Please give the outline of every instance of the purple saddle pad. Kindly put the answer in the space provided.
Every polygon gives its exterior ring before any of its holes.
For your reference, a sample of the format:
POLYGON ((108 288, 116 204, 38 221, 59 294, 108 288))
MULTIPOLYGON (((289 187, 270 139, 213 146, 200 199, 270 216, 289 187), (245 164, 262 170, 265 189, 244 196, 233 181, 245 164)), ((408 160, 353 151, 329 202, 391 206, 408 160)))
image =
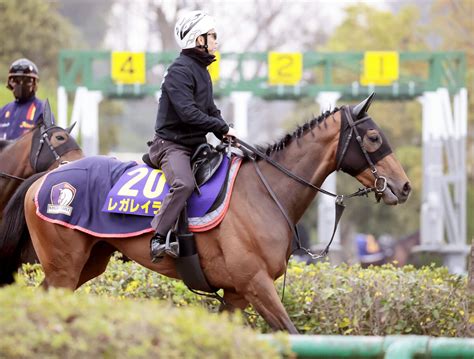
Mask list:
MULTIPOLYGON (((127 169, 121 176, 109 192, 106 201, 103 206, 102 211, 106 212, 145 216, 149 216, 153 217, 159 210, 163 200, 169 191, 169 186, 166 181, 163 171, 159 169, 154 169, 145 164, 141 164, 127 169)), ((225 156, 219 168, 210 180, 200 187, 200 194, 195 190, 188 201, 188 217, 200 217, 204 216, 214 203, 225 181, 229 164, 229 159, 225 156)))
MULTIPOLYGON (((40 189, 36 195, 37 213, 47 220, 100 236, 115 236, 137 234, 151 231, 150 220, 159 210, 162 201, 169 189, 161 170, 153 169, 145 165, 139 165, 135 162, 122 162, 114 158, 105 156, 91 156, 62 166, 46 175, 40 189)), ((195 191, 188 201, 188 217, 202 217, 213 205, 226 179, 230 161, 225 156, 221 165, 212 178, 200 188, 201 196, 195 191)))

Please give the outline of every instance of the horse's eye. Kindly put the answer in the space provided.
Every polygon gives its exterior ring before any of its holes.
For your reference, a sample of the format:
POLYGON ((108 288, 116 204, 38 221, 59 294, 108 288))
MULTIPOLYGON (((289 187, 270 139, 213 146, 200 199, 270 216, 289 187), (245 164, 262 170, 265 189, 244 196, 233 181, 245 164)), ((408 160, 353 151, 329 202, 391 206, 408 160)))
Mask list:
POLYGON ((61 135, 57 135, 56 138, 58 141, 61 141, 66 140, 64 139, 66 138, 61 135))
POLYGON ((378 131, 375 129, 369 129, 367 132, 367 136, 370 141, 374 142, 378 142, 380 140, 380 136, 378 131))
POLYGON ((374 152, 378 150, 382 144, 383 141, 381 136, 378 130, 376 129, 368 129, 363 139, 363 145, 366 150, 370 153, 374 152))
POLYGON ((378 134, 372 134, 374 135, 370 135, 369 138, 371 141, 376 142, 380 139, 379 138, 378 134))

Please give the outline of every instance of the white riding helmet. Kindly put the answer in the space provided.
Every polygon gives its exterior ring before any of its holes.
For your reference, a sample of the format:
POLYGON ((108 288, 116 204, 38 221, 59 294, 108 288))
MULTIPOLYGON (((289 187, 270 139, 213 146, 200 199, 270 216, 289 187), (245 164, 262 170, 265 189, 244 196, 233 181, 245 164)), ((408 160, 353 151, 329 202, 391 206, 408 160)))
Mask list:
POLYGON ((185 49, 194 48, 196 45, 196 41, 197 37, 208 32, 210 30, 215 28, 215 22, 213 17, 202 11, 193 11, 185 14, 179 18, 175 26, 175 38, 177 42, 181 49, 185 49))

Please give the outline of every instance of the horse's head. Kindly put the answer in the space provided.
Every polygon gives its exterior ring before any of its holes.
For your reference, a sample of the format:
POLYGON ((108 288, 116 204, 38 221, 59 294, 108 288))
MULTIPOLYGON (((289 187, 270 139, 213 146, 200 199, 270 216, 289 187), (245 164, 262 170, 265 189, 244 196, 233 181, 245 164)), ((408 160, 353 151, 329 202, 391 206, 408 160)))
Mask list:
MULTIPOLYGON (((73 161, 84 157, 82 150, 70 133, 74 126, 64 129, 53 124, 49 103, 46 100, 43 116, 33 128, 14 141, 0 141, 0 177, 4 179, 14 180, 16 181, 30 177, 32 174, 52 169, 58 166, 62 161, 73 161)), ((7 192, 3 187, 3 195, 7 192)), ((11 184, 11 188, 16 187, 11 184)), ((14 183, 10 181, 7 183, 14 183)))
POLYGON ((341 169, 355 177, 364 185, 374 189, 378 200, 383 199, 385 203, 393 205, 405 202, 411 190, 411 185, 404 170, 392 151, 387 138, 367 113, 374 95, 373 94, 356 106, 351 107, 347 106, 342 106, 342 121, 337 156, 337 169, 341 169))
POLYGON ((51 111, 48 100, 46 99, 42 118, 33 132, 32 142, 30 156, 30 162, 32 167, 35 172, 41 172, 56 167, 59 162, 76 160, 84 157, 83 152, 75 140, 70 134, 75 124, 65 129, 55 125, 52 120, 51 111))

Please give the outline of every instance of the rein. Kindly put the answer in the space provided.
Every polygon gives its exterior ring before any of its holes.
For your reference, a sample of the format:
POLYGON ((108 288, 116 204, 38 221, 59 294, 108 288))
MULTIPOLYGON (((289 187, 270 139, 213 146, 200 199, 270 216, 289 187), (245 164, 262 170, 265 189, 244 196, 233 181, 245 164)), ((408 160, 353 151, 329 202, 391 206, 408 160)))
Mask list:
POLYGON ((256 148, 237 138, 234 140, 239 144, 241 148, 243 147, 246 153, 252 161, 259 177, 274 201, 275 202, 285 218, 292 232, 294 238, 297 244, 297 249, 300 249, 304 251, 313 259, 317 259, 325 257, 327 254, 334 238, 338 224, 345 208, 344 199, 359 196, 366 196, 375 188, 362 188, 349 195, 338 195, 314 185, 308 181, 290 171, 277 162, 276 162, 267 155, 256 148), (295 224, 293 224, 287 212, 270 186, 267 180, 258 166, 257 157, 261 158, 288 176, 296 181, 328 196, 335 197, 335 207, 336 217, 333 232, 329 242, 323 251, 318 254, 314 254, 308 249, 303 247, 295 224))
POLYGON ((362 139, 357 129, 357 125, 369 119, 367 116, 359 120, 354 121, 348 107, 343 107, 349 125, 351 130, 344 144, 344 147, 341 155, 337 162, 337 169, 339 169, 353 134, 355 132, 357 141, 370 167, 375 179, 373 187, 360 188, 352 194, 346 195, 339 195, 326 190, 315 185, 303 178, 293 173, 261 151, 247 143, 237 138, 235 140, 249 157, 252 161, 255 167, 257 174, 272 198, 282 213, 290 228, 297 245, 297 249, 303 250, 313 259, 318 259, 326 256, 332 243, 341 217, 345 208, 344 199, 349 198, 363 196, 367 196, 370 192, 374 191, 379 199, 387 186, 387 182, 385 177, 379 175, 374 164, 363 145, 362 139), (335 221, 332 235, 324 250, 317 254, 312 253, 309 249, 302 247, 298 232, 295 224, 293 224, 287 212, 282 205, 258 166, 257 157, 261 158, 294 180, 304 185, 324 194, 335 198, 335 221), (382 182, 380 187, 380 181, 382 182))
POLYGON ((20 181, 24 181, 26 179, 24 178, 23 178, 9 174, 4 172, 0 172, 0 177, 6 178, 8 179, 12 179, 20 181))

